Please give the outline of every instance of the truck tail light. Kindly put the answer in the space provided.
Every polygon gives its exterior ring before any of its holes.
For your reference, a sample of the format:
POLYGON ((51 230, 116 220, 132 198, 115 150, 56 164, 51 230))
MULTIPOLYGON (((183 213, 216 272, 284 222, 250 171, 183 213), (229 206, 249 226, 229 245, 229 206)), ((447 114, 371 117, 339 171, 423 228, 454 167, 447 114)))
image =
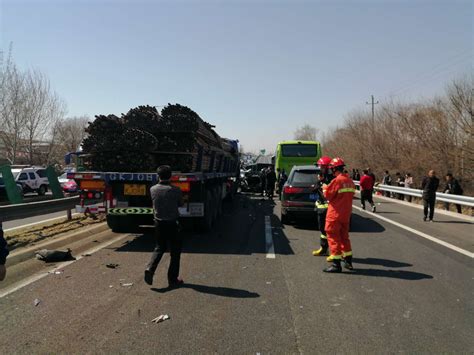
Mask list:
POLYGON ((304 189, 302 188, 289 186, 285 186, 283 190, 283 193, 288 194, 304 193, 304 189))
POLYGON ((172 182, 171 184, 174 186, 178 187, 183 192, 190 192, 190 183, 188 182, 172 182))

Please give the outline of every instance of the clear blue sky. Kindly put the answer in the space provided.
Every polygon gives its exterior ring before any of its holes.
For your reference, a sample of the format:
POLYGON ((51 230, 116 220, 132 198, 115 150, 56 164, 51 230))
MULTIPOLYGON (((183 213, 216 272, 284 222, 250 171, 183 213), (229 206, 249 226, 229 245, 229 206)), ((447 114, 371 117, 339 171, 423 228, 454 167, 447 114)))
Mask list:
POLYGON ((278 141, 291 138, 296 127, 307 122, 323 130, 342 122, 347 111, 357 108, 370 109, 365 103, 373 93, 380 101, 392 95, 405 99, 428 97, 442 92, 447 81, 472 72, 473 46, 473 9, 470 1, 256 1, 83 1, 79 0, 45 1, 1 0, 1 46, 5 51, 11 41, 15 60, 23 68, 38 68, 48 75, 54 88, 67 102, 70 115, 120 114, 139 104, 161 105, 176 102, 189 106, 214 125, 221 135, 239 139, 248 151, 263 148, 272 150, 278 141))

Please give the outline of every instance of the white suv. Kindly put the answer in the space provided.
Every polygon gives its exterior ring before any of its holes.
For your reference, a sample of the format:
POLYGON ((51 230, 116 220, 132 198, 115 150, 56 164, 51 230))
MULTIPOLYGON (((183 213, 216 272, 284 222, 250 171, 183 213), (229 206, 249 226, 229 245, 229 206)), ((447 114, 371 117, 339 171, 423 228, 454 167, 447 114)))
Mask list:
POLYGON ((31 168, 15 169, 11 169, 16 182, 21 184, 23 189, 23 193, 36 192, 40 195, 44 195, 48 191, 49 183, 48 179, 46 175, 46 169, 42 168, 32 167, 31 168))

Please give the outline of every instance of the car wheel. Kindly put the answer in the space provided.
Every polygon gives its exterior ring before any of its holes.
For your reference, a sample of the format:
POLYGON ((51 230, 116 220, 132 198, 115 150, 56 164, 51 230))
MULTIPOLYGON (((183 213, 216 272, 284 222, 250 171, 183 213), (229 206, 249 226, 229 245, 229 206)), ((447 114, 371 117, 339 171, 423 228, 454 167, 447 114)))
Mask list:
POLYGON ((42 184, 38 190, 38 195, 41 196, 45 195, 46 191, 46 187, 43 185, 42 184))

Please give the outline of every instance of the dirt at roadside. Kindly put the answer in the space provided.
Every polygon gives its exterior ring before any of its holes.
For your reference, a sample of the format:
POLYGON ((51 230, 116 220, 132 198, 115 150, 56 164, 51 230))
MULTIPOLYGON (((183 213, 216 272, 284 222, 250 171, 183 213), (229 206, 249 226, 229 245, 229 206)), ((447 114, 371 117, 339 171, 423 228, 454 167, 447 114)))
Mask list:
POLYGON ((52 223, 39 224, 34 226, 27 227, 5 232, 5 237, 9 247, 10 251, 23 246, 32 245, 35 243, 60 234, 73 231, 85 227, 100 223, 105 221, 105 215, 98 215, 96 219, 90 218, 91 217, 80 216, 74 217, 69 221, 65 218, 52 223))

